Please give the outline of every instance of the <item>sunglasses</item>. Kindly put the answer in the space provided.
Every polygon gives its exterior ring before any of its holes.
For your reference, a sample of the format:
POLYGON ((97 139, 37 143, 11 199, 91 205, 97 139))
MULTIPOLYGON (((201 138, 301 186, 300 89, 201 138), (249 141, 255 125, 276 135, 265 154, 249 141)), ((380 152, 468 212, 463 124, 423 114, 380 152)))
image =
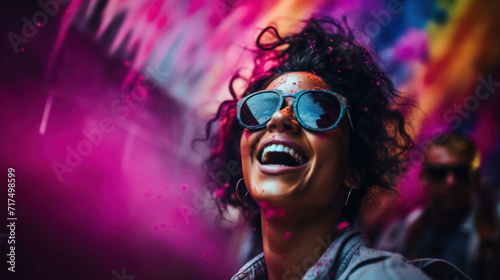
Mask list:
POLYGON ((460 165, 458 166, 426 166, 425 169, 431 180, 438 182, 443 182, 449 173, 452 172, 455 178, 459 181, 463 183, 469 183, 471 170, 469 165, 460 165))
POLYGON ((348 109, 347 99, 339 94, 325 90, 314 90, 302 90, 293 95, 286 95, 280 90, 263 90, 251 94, 238 101, 237 106, 237 118, 240 125, 245 128, 250 129, 259 129, 265 127, 272 117, 274 113, 282 109, 283 104, 285 97, 294 97, 293 108, 295 116, 300 125, 306 129, 313 131, 325 131, 335 129, 339 124, 343 116, 347 114, 352 130, 353 126, 348 109))

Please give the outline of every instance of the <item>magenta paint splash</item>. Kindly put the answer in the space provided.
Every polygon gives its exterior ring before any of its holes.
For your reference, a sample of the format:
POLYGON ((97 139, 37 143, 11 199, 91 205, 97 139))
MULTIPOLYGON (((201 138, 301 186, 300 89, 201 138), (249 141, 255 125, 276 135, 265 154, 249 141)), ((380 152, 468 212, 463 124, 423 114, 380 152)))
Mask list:
POLYGON ((223 189, 217 189, 214 194, 215 194, 216 197, 219 198, 223 197, 225 193, 225 190, 223 189))
POLYGON ((247 130, 243 133, 245 133, 245 139, 248 140, 250 136, 252 136, 255 132, 253 131, 247 130))
POLYGON ((346 228, 350 226, 350 223, 347 221, 343 221, 339 223, 336 228, 338 232, 339 231, 342 231, 346 229, 346 228))
POLYGON ((259 204, 267 220, 275 218, 281 218, 285 217, 285 214, 286 212, 284 208, 273 208, 269 207, 268 203, 264 201, 259 202, 259 204))
POLYGON ((322 140, 323 140, 327 139, 327 135, 323 132, 316 132, 315 135, 316 137, 322 140))

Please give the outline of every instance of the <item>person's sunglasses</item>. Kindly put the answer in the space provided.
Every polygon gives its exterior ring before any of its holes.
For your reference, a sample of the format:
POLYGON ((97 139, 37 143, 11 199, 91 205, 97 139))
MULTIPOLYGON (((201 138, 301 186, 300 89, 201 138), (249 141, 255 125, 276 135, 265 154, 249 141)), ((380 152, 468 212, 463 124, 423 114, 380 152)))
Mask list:
POLYGON ((325 131, 334 129, 338 126, 343 116, 347 114, 352 130, 353 128, 352 122, 348 110, 348 103, 346 98, 334 92, 314 89, 315 90, 302 90, 293 95, 286 95, 280 90, 263 90, 251 94, 238 101, 237 106, 237 118, 240 125, 245 128, 250 129, 259 129, 266 126, 271 119, 274 113, 282 109, 283 102, 286 97, 294 97, 293 107, 294 113, 297 120, 302 127, 312 131, 325 131))
POLYGON ((452 172, 455 178, 459 181, 463 183, 469 183, 471 170, 469 165, 459 165, 457 166, 426 166, 425 169, 431 180, 438 182, 443 182, 448 174, 452 172))

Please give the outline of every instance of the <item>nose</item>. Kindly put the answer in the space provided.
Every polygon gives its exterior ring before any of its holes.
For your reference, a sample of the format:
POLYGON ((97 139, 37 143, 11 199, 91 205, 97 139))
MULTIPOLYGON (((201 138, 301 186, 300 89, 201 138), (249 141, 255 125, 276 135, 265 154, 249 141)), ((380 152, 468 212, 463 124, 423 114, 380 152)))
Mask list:
POLYGON ((457 179, 456 179, 455 175, 452 171, 448 171, 446 175, 445 180, 446 187, 449 187, 455 184, 457 179))
POLYGON ((300 125, 296 119, 294 115, 292 107, 292 103, 293 99, 286 98, 284 101, 284 108, 274 113, 271 118, 267 125, 267 130, 270 132, 286 132, 297 133, 300 129, 300 125))

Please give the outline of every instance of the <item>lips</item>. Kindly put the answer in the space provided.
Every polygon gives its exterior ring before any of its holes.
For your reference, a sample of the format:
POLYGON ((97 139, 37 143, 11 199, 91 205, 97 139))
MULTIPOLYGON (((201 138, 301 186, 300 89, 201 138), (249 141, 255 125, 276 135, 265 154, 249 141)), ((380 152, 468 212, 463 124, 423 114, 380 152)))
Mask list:
POLYGON ((301 147, 294 142, 288 139, 284 138, 269 138, 261 144, 256 156, 258 161, 263 165, 291 166, 289 167, 299 166, 305 164, 308 160, 303 151, 301 147))

